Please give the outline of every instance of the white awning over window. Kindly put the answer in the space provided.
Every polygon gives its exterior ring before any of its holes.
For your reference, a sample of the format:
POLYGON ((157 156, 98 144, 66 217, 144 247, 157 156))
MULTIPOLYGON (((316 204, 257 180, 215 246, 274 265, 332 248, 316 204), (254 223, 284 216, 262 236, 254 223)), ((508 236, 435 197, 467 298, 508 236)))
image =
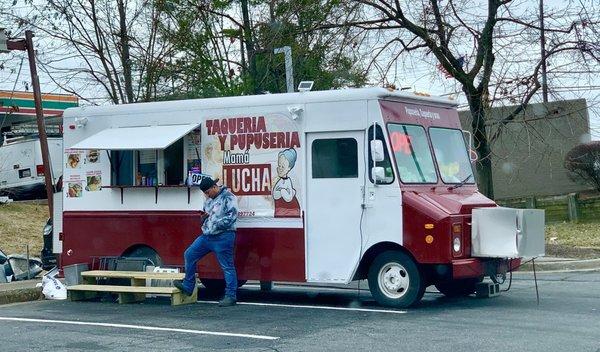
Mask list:
POLYGON ((111 128, 103 130, 77 143, 70 148, 74 149, 91 149, 116 150, 164 149, 166 148, 188 133, 192 130, 199 126, 199 124, 181 124, 179 125, 167 125, 151 126, 129 127, 111 128))

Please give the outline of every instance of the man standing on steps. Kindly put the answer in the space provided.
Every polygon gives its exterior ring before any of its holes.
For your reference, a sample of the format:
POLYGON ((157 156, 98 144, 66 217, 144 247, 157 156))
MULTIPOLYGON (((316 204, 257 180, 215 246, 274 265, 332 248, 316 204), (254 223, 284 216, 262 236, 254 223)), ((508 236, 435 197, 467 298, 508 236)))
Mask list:
POLYGON ((237 276, 233 258, 236 233, 236 225, 238 209, 236 196, 226 187, 217 185, 215 181, 209 177, 204 177, 198 185, 207 198, 204 204, 204 213, 201 219, 202 227, 202 233, 186 250, 184 254, 185 264, 185 280, 174 280, 174 286, 181 290, 184 294, 189 295, 193 293, 196 282, 195 275, 198 261, 210 252, 214 252, 223 271, 226 284, 225 297, 219 302, 219 306, 232 306, 236 304, 237 276))

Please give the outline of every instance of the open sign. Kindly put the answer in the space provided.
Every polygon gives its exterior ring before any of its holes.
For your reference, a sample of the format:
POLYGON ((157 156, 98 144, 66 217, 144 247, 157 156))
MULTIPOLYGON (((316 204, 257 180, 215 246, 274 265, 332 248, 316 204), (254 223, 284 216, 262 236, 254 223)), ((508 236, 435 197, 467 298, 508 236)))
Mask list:
POLYGON ((392 132, 390 135, 392 150, 395 152, 401 152, 410 156, 411 152, 411 136, 409 135, 398 132, 392 132))
POLYGON ((209 177, 210 179, 210 176, 206 174, 194 172, 190 171, 188 174, 187 185, 190 186, 199 186, 201 182, 204 178, 209 177))

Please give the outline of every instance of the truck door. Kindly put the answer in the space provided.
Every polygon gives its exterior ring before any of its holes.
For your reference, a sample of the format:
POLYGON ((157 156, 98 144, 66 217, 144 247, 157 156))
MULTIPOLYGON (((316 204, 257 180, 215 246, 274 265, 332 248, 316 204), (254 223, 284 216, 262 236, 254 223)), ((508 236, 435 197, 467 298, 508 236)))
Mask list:
POLYGON ((364 131, 347 132, 307 133, 307 200, 306 204, 307 248, 306 256, 307 268, 307 281, 318 282, 349 282, 354 268, 359 259, 361 238, 360 230, 362 194, 365 174, 364 143, 364 131))

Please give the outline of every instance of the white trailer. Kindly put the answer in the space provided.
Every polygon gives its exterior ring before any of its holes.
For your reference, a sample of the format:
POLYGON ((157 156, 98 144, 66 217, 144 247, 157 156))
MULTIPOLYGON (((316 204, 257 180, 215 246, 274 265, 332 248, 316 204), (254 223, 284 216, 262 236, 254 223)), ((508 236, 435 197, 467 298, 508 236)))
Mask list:
MULTIPOLYGON (((0 146, 0 195, 4 195, 16 200, 39 199, 46 198, 44 171, 39 138, 35 137, 15 137, 13 138, 5 138, 2 146, 0 146)), ((63 153, 62 138, 49 137, 48 144, 52 167, 53 183, 55 183, 62 174, 62 159, 63 153)))

